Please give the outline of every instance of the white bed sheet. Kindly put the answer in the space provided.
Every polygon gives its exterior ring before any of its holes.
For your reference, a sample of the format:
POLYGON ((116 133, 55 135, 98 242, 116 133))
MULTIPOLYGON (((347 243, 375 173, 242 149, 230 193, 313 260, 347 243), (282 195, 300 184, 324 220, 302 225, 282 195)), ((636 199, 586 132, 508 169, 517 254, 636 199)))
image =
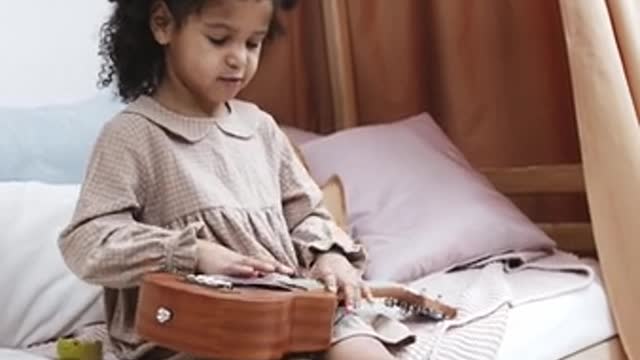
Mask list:
POLYGON ((498 355, 498 360, 535 360, 558 359, 567 356, 612 337, 617 333, 609 308, 598 263, 592 260, 584 260, 595 269, 596 281, 586 289, 572 293, 519 306, 511 310, 504 340, 498 355))
POLYGON ((5 348, 0 348, 0 359, 3 360, 47 360, 46 358, 26 353, 22 351, 5 348))

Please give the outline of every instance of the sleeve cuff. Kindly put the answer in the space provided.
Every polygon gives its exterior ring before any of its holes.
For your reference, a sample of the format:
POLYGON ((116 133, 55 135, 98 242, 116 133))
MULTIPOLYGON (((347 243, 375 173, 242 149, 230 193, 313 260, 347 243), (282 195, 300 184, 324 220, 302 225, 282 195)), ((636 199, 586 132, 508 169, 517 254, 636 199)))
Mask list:
POLYGON ((343 254, 352 265, 362 271, 367 257, 366 252, 363 246, 354 242, 344 231, 336 226, 331 226, 331 232, 332 236, 325 240, 320 240, 307 243, 305 247, 301 249, 301 259, 305 268, 310 268, 313 264, 319 255, 332 251, 337 251, 343 254))
POLYGON ((168 272, 173 273, 187 274, 196 272, 197 253, 196 255, 197 246, 196 243, 197 237, 197 233, 203 228, 204 224, 202 223, 193 223, 186 227, 178 236, 167 243, 165 250, 165 255, 166 263, 165 267, 168 272))

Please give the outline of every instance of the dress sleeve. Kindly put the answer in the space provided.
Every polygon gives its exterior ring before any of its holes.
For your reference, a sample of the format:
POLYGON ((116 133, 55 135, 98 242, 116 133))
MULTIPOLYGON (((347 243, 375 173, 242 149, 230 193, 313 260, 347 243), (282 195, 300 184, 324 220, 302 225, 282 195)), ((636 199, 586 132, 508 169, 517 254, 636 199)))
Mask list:
POLYGON ((331 251, 338 251, 344 254, 355 267, 362 268, 366 259, 366 255, 363 247, 352 240, 348 234, 337 225, 328 209, 324 205, 322 191, 311 177, 298 157, 292 145, 283 133, 278 128, 274 137, 280 144, 280 165, 279 174, 282 197, 283 210, 291 236, 298 253, 299 259, 304 267, 310 267, 320 253, 331 251))
POLYGON ((140 130, 121 124, 108 123, 102 131, 95 145, 71 223, 62 232, 59 239, 59 246, 65 262, 74 273, 85 281, 111 288, 124 288, 137 286, 144 273, 157 271, 180 272, 192 272, 196 264, 196 240, 201 224, 194 224, 181 230, 169 230, 139 222, 140 216, 145 206, 145 194, 150 180, 147 173, 148 159, 144 154, 144 146, 136 146, 143 135, 140 130))

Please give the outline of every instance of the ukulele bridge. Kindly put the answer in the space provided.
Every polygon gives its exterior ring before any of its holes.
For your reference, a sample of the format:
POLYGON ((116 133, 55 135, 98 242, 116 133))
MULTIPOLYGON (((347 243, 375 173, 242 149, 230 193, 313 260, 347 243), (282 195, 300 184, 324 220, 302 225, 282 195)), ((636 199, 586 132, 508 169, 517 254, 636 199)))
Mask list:
POLYGON ((222 290, 226 290, 228 291, 233 290, 234 286, 233 282, 226 279, 223 279, 215 276, 207 275, 200 275, 190 274, 186 276, 186 280, 190 282, 208 287, 222 290))

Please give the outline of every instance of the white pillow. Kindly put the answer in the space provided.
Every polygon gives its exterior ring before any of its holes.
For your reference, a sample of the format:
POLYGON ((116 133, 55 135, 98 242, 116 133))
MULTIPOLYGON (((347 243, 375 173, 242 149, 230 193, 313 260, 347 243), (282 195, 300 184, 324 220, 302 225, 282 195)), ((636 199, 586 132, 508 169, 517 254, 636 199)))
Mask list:
POLYGON ((347 210, 353 234, 368 250, 370 258, 365 275, 369 278, 379 280, 408 281, 485 256, 513 250, 548 249, 554 246, 553 242, 518 210, 509 200, 495 190, 485 178, 471 167, 462 154, 448 139, 428 114, 422 114, 394 123, 359 127, 343 131, 303 144, 301 148, 312 175, 318 183, 324 183, 333 175, 339 175, 345 189, 347 210))
POLYGON ((2 257, 0 264, 0 288, 2 292, 0 299, 0 308, 3 314, 0 318, 0 347, 23 347, 50 340, 67 335, 87 324, 105 321, 101 288, 83 282, 72 274, 65 265, 58 248, 57 241, 59 233, 70 221, 79 192, 79 185, 51 185, 32 182, 0 182, 0 253, 2 257))
POLYGON ((97 83, 101 60, 98 55, 99 33, 100 26, 110 15, 111 3, 106 0, 21 0, 19 1, 2 1, 0 7, 0 42, 1 46, 0 69, 0 107, 30 107, 69 103, 93 97, 98 92, 97 83))

